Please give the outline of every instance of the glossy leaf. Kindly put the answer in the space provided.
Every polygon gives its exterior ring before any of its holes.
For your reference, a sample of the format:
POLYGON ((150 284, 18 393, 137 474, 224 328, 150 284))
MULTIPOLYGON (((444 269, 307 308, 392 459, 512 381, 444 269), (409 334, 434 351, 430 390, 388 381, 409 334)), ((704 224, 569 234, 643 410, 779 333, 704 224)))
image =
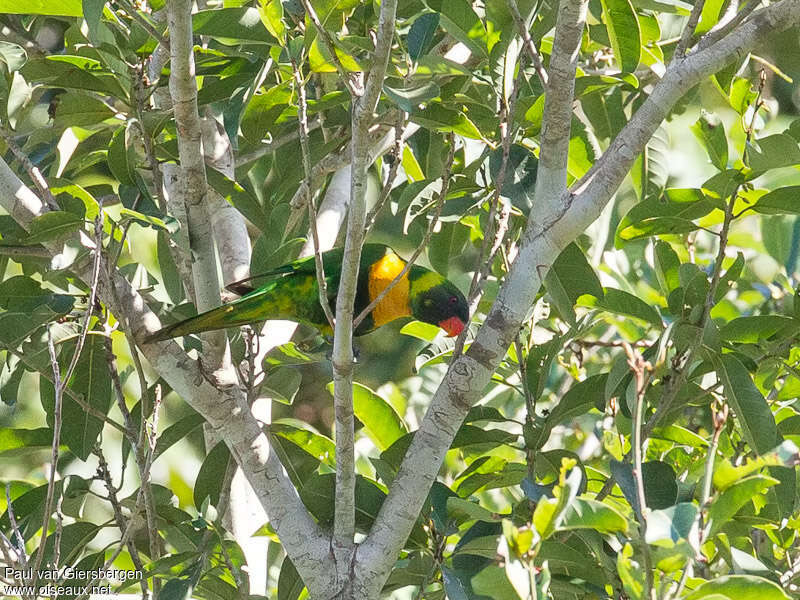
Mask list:
POLYGON ((701 600, 715 596, 738 600, 790 600, 789 596, 775 583, 766 579, 750 575, 725 575, 701 584, 686 596, 684 600, 701 600))
POLYGON ((776 446, 777 440, 777 432, 774 418, 766 400, 753 382, 747 370, 737 358, 731 354, 725 354, 714 358, 715 367, 724 387, 726 398, 734 410, 739 425, 745 439, 753 450, 760 454, 767 452, 776 446))
POLYGON ((623 72, 631 72, 635 70, 639 63, 641 52, 641 44, 639 24, 636 14, 630 0, 601 0, 603 11, 603 16, 617 63, 623 72))
POLYGON ((692 131, 699 142, 707 154, 712 164, 721 171, 727 169, 728 157, 728 142, 726 136, 724 127, 720 119, 712 115, 704 112, 692 127, 692 131))
POLYGON ((544 281, 547 291, 562 317, 573 323, 576 322, 573 307, 579 297, 586 294, 599 298, 604 297, 604 292, 599 280, 583 253, 577 245, 573 243, 563 250, 546 275, 544 281))

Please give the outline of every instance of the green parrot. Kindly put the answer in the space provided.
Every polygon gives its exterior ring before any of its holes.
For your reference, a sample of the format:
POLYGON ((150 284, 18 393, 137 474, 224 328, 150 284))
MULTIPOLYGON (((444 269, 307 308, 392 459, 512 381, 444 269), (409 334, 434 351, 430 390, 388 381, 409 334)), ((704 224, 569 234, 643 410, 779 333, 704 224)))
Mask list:
MULTIPOLYGON (((290 320, 315 326, 324 334, 331 334, 331 329, 319 301, 315 261, 313 256, 287 264, 248 280, 233 284, 228 288, 243 295, 238 299, 206 312, 161 329, 147 339, 147 343, 208 331, 249 324, 269 319, 290 320), (265 284, 253 289, 247 283, 255 279, 261 280, 265 277, 270 278, 265 284)), ((362 335, 398 318, 408 317, 441 327, 450 337, 459 335, 469 320, 468 307, 465 297, 451 282, 431 270, 414 265, 382 299, 356 329, 354 335, 362 335)), ((389 247, 378 244, 366 244, 362 250, 355 306, 356 316, 369 305, 405 267, 406 262, 389 247)), ((328 297, 334 312, 340 277, 343 249, 338 248, 322 253, 328 297)))

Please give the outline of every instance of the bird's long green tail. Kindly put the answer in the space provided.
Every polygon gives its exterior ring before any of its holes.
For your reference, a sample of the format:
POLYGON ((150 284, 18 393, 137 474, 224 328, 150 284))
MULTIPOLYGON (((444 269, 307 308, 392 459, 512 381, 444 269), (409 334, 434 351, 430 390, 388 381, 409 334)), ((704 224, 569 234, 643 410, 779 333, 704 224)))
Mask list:
POLYGON ((229 303, 161 329, 146 340, 147 344, 187 335, 239 326, 252 323, 269 318, 278 318, 282 307, 276 305, 271 286, 229 303))

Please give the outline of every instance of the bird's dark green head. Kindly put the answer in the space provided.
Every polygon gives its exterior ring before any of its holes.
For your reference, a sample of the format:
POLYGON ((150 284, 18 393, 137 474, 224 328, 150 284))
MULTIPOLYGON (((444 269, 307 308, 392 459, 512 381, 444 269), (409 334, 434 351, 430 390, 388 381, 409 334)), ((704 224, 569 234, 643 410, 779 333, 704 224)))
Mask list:
POLYGON ((413 317, 417 320, 438 326, 445 330, 450 337, 459 335, 469 320, 469 314, 467 302, 464 296, 458 288, 439 274, 422 267, 414 266, 409 272, 409 298, 413 317))

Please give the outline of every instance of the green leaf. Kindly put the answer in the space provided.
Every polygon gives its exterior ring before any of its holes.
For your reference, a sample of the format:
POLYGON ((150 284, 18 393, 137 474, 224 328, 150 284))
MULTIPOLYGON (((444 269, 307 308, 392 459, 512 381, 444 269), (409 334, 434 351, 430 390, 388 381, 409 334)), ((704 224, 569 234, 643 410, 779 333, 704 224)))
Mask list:
POLYGON ((298 370, 290 367, 282 367, 271 370, 265 379, 263 383, 264 388, 271 393, 272 399, 287 404, 292 404, 293 401, 300 388, 302 380, 302 376, 298 370))
POLYGON ((724 0, 708 0, 703 6, 699 23, 693 33, 695 35, 701 35, 711 30, 718 22, 721 9, 724 3, 724 0))
POLYGON ((129 124, 126 124, 117 128, 113 135, 108 151, 108 164, 111 171, 120 183, 131 185, 136 185, 133 176, 136 158, 135 150, 131 139, 129 124))
POLYGON ((208 35, 224 43, 229 42, 237 43, 243 41, 272 44, 276 42, 264 26, 258 9, 251 7, 233 7, 198 11, 193 16, 193 30, 196 35, 208 35))
MULTIPOLYGON (((389 403, 367 387, 355 382, 353 388, 353 406, 355 415, 364 425, 367 434, 380 451, 385 450, 408 432, 407 428, 401 417, 389 403)), ((333 391, 332 385, 329 385, 329 391, 333 391)))
POLYGON ((576 498, 571 504, 567 510, 563 521, 558 530, 583 529, 592 529, 604 534, 611 534, 619 532, 626 533, 628 528, 628 523, 624 516, 610 506, 596 500, 581 498, 576 498))
POLYGON ((440 15, 440 24, 444 30, 466 46, 477 55, 487 57, 489 48, 486 43, 486 29, 468 0, 426 0, 427 5, 440 15))
MULTIPOLYGON (((475 502, 458 497, 449 497, 446 502, 447 513, 450 518, 459 523, 475 520, 490 522, 499 521, 501 517, 493 513, 475 502)), ((494 550, 496 553, 497 544, 496 537, 495 540, 494 550)))
POLYGON ((158 600, 191 600, 194 587, 191 579, 182 579, 174 578, 168 580, 162 587, 158 596, 158 600))
MULTIPOLYGON (((84 401, 103 414, 107 414, 113 402, 112 387, 105 347, 105 340, 103 335, 96 331, 89 333, 68 386, 75 393, 82 396, 84 401)), ((91 415, 67 394, 63 394, 62 403, 62 440, 76 456, 85 461, 91 452, 104 426, 104 422, 98 418, 91 415)), ((48 421, 52 422, 52 413, 54 405, 54 391, 51 384, 40 378, 42 390, 42 403, 48 414, 48 421)), ((71 359, 75 350, 76 342, 73 340, 63 343, 59 360, 64 370, 71 359)))
POLYGON ((41 287, 37 281, 22 275, 17 275, 0 282, 0 307, 8 311, 26 313, 33 313, 38 307, 47 306, 53 309, 62 309, 58 312, 69 312, 75 300, 73 296, 62 294, 55 294, 41 287))
POLYGON ((753 141, 748 147, 746 155, 748 165, 755 171, 764 171, 775 168, 794 166, 800 164, 800 147, 795 139, 786 134, 775 134, 753 141))
POLYGON ((434 269, 447 278, 452 262, 461 255, 470 238, 470 229, 458 222, 442 223, 440 231, 433 235, 427 249, 429 260, 434 269))
MULTIPOLYGON (((313 40, 309 52, 309 66, 313 72, 322 73, 337 73, 337 68, 329 49, 326 44, 322 43, 318 37, 313 40)), ((334 49, 339 62, 346 72, 358 72, 363 70, 355 58, 335 45, 334 49)))
POLYGON ((561 493, 555 498, 544 498, 540 500, 535 509, 532 521, 537 531, 543 540, 547 539, 559 528, 565 517, 569 506, 574 503, 580 488, 583 476, 582 468, 572 467, 568 472, 564 474, 565 466, 562 461, 560 480, 564 483, 559 485, 561 493))
POLYGON ((389 99, 405 112, 411 113, 420 109, 421 105, 440 95, 441 91, 438 85, 432 81, 427 81, 420 84, 407 87, 390 86, 388 83, 384 83, 383 90, 389 99))
POLYGON ((718 117, 709 113, 703 111, 700 118, 692 125, 691 129, 710 159, 711 163, 721 171, 723 171, 727 168, 728 156, 728 143, 723 123, 718 117))
POLYGON ((301 421, 290 419, 283 419, 272 423, 269 430, 272 435, 281 437, 292 442, 316 458, 315 460, 335 467, 335 446, 332 440, 314 431, 311 426, 301 421))
POLYGON ((682 502, 660 510, 651 511, 647 518, 647 530, 646 543, 660 545, 669 545, 662 542, 667 541, 676 543, 682 540, 688 540, 693 530, 697 525, 698 506, 690 502, 682 502))
POLYGON ((413 320, 403 326, 400 331, 401 334, 416 338, 430 343, 435 339, 440 332, 440 328, 438 326, 418 321, 413 321, 413 320))
POLYGON ((282 563, 278 580, 278 600, 298 600, 305 588, 303 581, 290 559, 287 555, 282 563))
POLYGON ((27 15, 40 15, 73 17, 83 17, 81 0, 0 0, 0 13, 18 14, 27 15))
MULTIPOLYGON (((23 66, 27 60, 27 52, 20 46, 10 42, 0 41, 0 61, 6 64, 6 66, 9 72, 14 72, 23 66)), ((2 4, 2 0, 0 0, 0 5, 2 4)))
MULTIPOLYGON (((605 397, 604 393, 608 374, 604 373, 597 375, 591 376, 584 380, 573 384, 546 416, 539 433, 539 448, 547 441, 553 428, 557 425, 565 422, 587 413, 592 409, 605 404, 605 397)), ((539 390, 532 390, 535 394, 539 390)))
POLYGON ((544 281, 548 293, 562 317, 574 324, 575 318, 573 307, 580 296, 588 294, 600 299, 605 295, 600 281, 581 250, 575 243, 571 243, 560 254, 546 275, 544 281))
POLYGON ((285 37, 286 27, 283 21, 283 6, 281 0, 260 0, 259 5, 259 12, 262 22, 269 32, 277 39, 281 41, 281 45, 285 45, 285 37))
MULTIPOLYGON (((63 560, 64 564, 73 565, 75 561, 82 552, 101 530, 102 528, 90 522, 75 522, 62 527, 59 546, 59 561, 63 560)), ((53 557, 55 545, 56 536, 50 535, 47 540, 43 555, 44 559, 44 564, 49 564, 53 557)))
POLYGON ((34 450, 40 448, 49 448, 52 446, 53 434, 52 430, 48 428, 26 429, 20 429, 2 428, 0 431, 0 456, 17 456, 34 450))
POLYGON ((762 196, 753 206, 753 211, 763 214, 800 214, 800 186, 785 186, 772 191, 762 196))
POLYGON ((777 333, 781 333, 781 338, 794 334, 800 328, 800 324, 794 319, 778 315, 756 315, 744 317, 735 318, 720 328, 720 338, 724 341, 739 343, 757 343, 765 341, 777 333))
POLYGON ((657 278, 665 296, 668 296, 672 291, 680 286, 679 274, 680 261, 677 254, 669 243, 658 239, 654 245, 654 259, 657 278))
POLYGON ((355 8, 360 4, 359 0, 311 0, 310 4, 312 5, 325 29, 334 32, 338 32, 341 28, 343 20, 350 16, 355 8))
POLYGON ((784 593, 776 583, 763 578, 751 575, 727 575, 714 578, 713 580, 702 583, 690 593, 684 597, 684 600, 700 600, 717 596, 734 600, 790 600, 789 596, 784 593))
POLYGON ((50 211, 34 218, 29 227, 29 236, 20 241, 24 245, 32 245, 47 242, 54 242, 63 240, 75 233, 83 226, 83 219, 72 213, 64 211, 50 211))
POLYGON ((432 46, 434 36, 439 24, 439 13, 427 13, 418 17, 414 22, 409 30, 406 43, 409 56, 413 61, 417 61, 420 57, 428 52, 432 46))
POLYGON ((262 207, 258 200, 251 192, 235 181, 230 179, 214 168, 207 168, 206 173, 209 185, 256 226, 263 230, 267 227, 267 220, 262 207))
POLYGON ((605 21, 615 58, 622 72, 633 72, 639 64, 641 53, 641 33, 636 13, 630 0, 601 0, 603 11, 603 20, 605 21))
POLYGON ((154 451, 153 460, 157 458, 173 445, 183 439, 202 425, 206 420, 198 413, 193 413, 182 418, 165 429, 158 437, 154 451))
MULTIPOLYGON (((322 525, 332 523, 335 492, 335 473, 326 473, 324 474, 315 474, 306 480, 299 491, 301 498, 308 509, 322 525)), ((361 475, 356 475, 356 527, 359 532, 367 532, 371 527, 386 496, 385 492, 376 482, 361 475)))
POLYGON ((270 435, 270 443, 279 458, 294 486, 298 488, 302 487, 309 478, 317 471, 320 462, 316 457, 294 442, 282 436, 274 435, 270 435))
POLYGON ((441 569, 444 588, 448 600, 473 600, 474 597, 468 575, 465 573, 442 565, 441 569))
POLYGON ((193 499, 196 509, 202 510, 205 499, 209 498, 210 504, 216 507, 219 502, 221 489, 225 481, 225 474, 231 457, 230 452, 225 442, 221 441, 207 454, 198 472, 193 489, 193 499))
MULTIPOLYGON (((24 540, 28 540, 41 529, 44 516, 48 485, 44 485, 31 489, 12 499, 12 511, 16 520, 18 528, 24 540)), ((0 518, 0 528, 7 533, 11 531, 10 517, 6 505, 6 511, 0 518)), ((62 491, 64 480, 57 480, 54 487, 54 498, 58 498, 62 491)), ((55 501, 52 507, 51 514, 56 508, 55 501)), ((2 502, 5 506, 5 497, 2 502)))
POLYGON ((287 82, 275 86, 262 93, 254 95, 244 111, 241 122, 241 130, 244 137, 253 142, 258 142, 269 134, 278 119, 287 108, 292 99, 291 86, 287 82))
POLYGON ((96 46, 100 46, 108 35, 110 33, 101 22, 105 0, 82 0, 83 15, 87 26, 89 40, 96 46))
POLYGON ((603 297, 599 299, 588 297, 583 297, 581 304, 601 309, 609 312, 624 316, 633 317, 649 323, 660 329, 664 326, 658 312, 652 305, 648 304, 636 296, 624 291, 612 288, 605 288, 605 293, 603 297))
MULTIPOLYGON (((54 122, 55 126, 60 127, 91 126, 99 123, 114 116, 112 110, 101 101, 82 93, 68 92, 59 97, 54 122)), ((106 86, 101 83, 99 87, 102 91, 106 92, 106 86)), ((63 84, 59 80, 58 85, 63 84)))
POLYGON ((738 252, 735 260, 720 279, 715 294, 714 302, 719 302, 728 292, 733 284, 739 279, 745 264, 744 256, 742 252, 738 252))
MULTIPOLYGON (((651 195, 661 196, 669 176, 669 136, 663 128, 659 128, 653 135, 643 151, 635 161, 631 171, 631 178, 640 201, 651 195)), ((639 15, 639 20, 644 19, 643 15, 639 15)), ((611 132, 609 129, 609 137, 611 132)))
POLYGON ((126 208, 122 208, 119 213, 121 221, 132 221, 142 225, 152 227, 153 229, 165 231, 170 234, 176 233, 179 229, 180 225, 177 219, 171 216, 167 215, 163 219, 155 216, 148 215, 126 208))
MULTIPOLYGON (((661 461, 649 461, 642 464, 642 475, 645 493, 645 501, 648 508, 653 509, 664 509, 676 503, 678 488, 674 469, 668 464, 661 461)), ((611 464, 611 471, 615 478, 627 501, 635 511, 639 512, 638 494, 631 463, 623 462, 612 459, 611 464)))
POLYGON ((423 126, 432 128, 445 133, 451 132, 467 138, 481 140, 483 137, 480 131, 476 126, 462 111, 444 107, 444 106, 436 102, 430 102, 423 111, 416 110, 412 115, 412 121, 413 121, 423 126))
POLYGON ((713 477, 714 486, 719 490, 725 490, 736 482, 761 469, 766 466, 784 466, 791 465, 796 460, 797 446, 789 440, 782 442, 775 451, 753 458, 748 458, 743 465, 734 466, 727 460, 718 461, 713 477))
POLYGON ((163 230, 157 231, 157 256, 158 262, 161 272, 163 283, 169 297, 173 304, 178 305, 185 299, 185 295, 183 285, 176 263, 169 246, 169 234, 163 230))
POLYGON ((664 191, 664 198, 652 196, 637 204, 625 215, 618 225, 615 235, 615 247, 622 248, 625 241, 661 234, 684 233, 695 230, 698 226, 690 222, 709 214, 716 206, 706 198, 701 189, 681 189, 671 188, 664 191))
MULTIPOLYGON (((493 565, 490 565, 480 571, 471 578, 472 589, 479 599, 490 598, 501 600, 520 600, 520 596, 515 589, 509 580, 505 568, 493 565)), ((546 597, 544 594, 538 597, 546 597)))
POLYGON ((759 219, 760 223, 761 237, 768 254, 780 264, 784 265, 789 273, 793 273, 797 263, 795 249, 794 232, 800 225, 797 217, 775 216, 764 216, 759 219))
POLYGON ((751 448, 758 454, 762 454, 774 448, 777 442, 777 430, 773 415, 767 402, 752 380, 747 370, 737 358, 731 354, 724 354, 720 356, 711 356, 715 369, 723 383, 726 398, 733 408, 744 437, 751 448))
POLYGON ((718 497, 714 499, 709 509, 707 522, 711 528, 709 536, 713 536, 734 518, 739 509, 764 493, 767 489, 780 483, 777 479, 765 475, 757 474, 738 481, 720 493, 718 497))

